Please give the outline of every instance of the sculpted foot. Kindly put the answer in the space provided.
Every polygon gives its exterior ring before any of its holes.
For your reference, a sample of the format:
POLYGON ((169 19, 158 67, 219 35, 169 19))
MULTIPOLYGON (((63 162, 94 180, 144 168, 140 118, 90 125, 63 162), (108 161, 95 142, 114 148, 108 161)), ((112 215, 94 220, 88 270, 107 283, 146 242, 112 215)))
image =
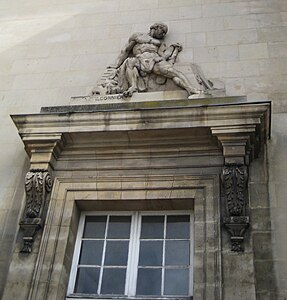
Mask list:
POLYGON ((134 87, 130 87, 129 89, 123 92, 123 96, 126 97, 132 97, 133 93, 137 92, 138 90, 138 89, 134 87))
POLYGON ((201 98, 205 96, 208 97, 206 96, 211 96, 211 94, 207 92, 200 90, 195 91, 193 94, 192 94, 188 96, 188 99, 192 99, 201 98))

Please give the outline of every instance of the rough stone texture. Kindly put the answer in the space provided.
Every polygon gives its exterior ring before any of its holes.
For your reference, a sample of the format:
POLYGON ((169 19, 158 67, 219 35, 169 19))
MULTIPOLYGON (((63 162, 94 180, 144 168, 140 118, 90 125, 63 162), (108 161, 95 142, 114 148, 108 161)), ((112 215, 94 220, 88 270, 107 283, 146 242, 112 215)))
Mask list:
MULTIPOLYGON (((117 209, 114 203, 119 202, 122 210, 122 202, 116 199, 112 201, 107 198, 111 187, 120 193, 120 199, 129 199, 125 205, 125 210, 158 209, 171 209, 176 207, 180 209, 193 209, 197 213, 195 219, 195 237, 196 243, 194 257, 196 263, 193 267, 196 269, 194 279, 195 293, 198 299, 204 299, 205 294, 210 293, 209 299, 219 299, 220 275, 220 267, 218 263, 220 259, 218 221, 218 206, 212 204, 218 196, 217 181, 215 177, 205 180, 191 175, 159 176, 157 170, 149 170, 149 176, 137 176, 137 178, 126 175, 131 171, 127 171, 125 176, 94 176, 95 172, 89 172, 88 177, 84 176, 83 172, 79 172, 77 176, 60 178, 56 181, 46 225, 43 234, 42 243, 38 251, 42 259, 37 261, 32 282, 32 288, 28 287, 32 278, 26 275, 21 281, 23 268, 27 275, 31 273, 34 255, 24 259, 17 254, 10 269, 8 285, 5 290, 4 299, 25 297, 30 290, 30 299, 64 299, 66 293, 69 273, 79 218, 79 209, 95 209, 101 210, 110 209, 117 209), (164 201, 157 208, 154 201, 147 201, 150 197, 147 191, 156 193, 156 197, 166 194, 164 201), (128 192, 133 194, 135 187, 142 196, 139 200, 132 197, 127 197, 128 192), (21 289, 10 290, 9 288, 16 285, 19 280, 22 284, 21 289), (175 201, 170 198, 181 198, 183 202, 175 201), (212 222, 202 221, 201 216, 206 220, 216 220, 212 222), (177 190, 171 193, 175 185, 177 190), (203 247, 206 253, 201 252, 203 247), (90 204, 97 205, 92 208, 90 204), (207 274, 207 281, 204 279, 207 274)), ((60 171, 62 166, 56 167, 60 171)))
MULTIPOLYGON (((276 258, 275 272, 276 282, 282 300, 286 294, 286 227, 286 137, 287 120, 286 82, 287 77, 286 52, 287 1, 283 0, 241 0, 138 0, 136 9, 133 0, 100 0, 96 1, 56 0, 1 0, 0 5, 0 34, 1 38, 0 53, 0 109, 1 126, 0 130, 1 150, 0 162, 1 168, 0 198, 0 295, 2 293, 14 242, 24 197, 23 178, 28 169, 27 158, 16 130, 8 114, 39 112, 42 106, 68 105, 71 96, 84 95, 88 93, 109 64, 115 59, 128 36, 137 31, 145 31, 150 24, 160 20, 166 22, 171 28, 166 42, 180 41, 183 45, 184 49, 179 58, 179 63, 185 64, 191 61, 197 63, 195 55, 199 57, 201 52, 195 48, 201 48, 207 57, 200 57, 203 71, 207 77, 223 79, 226 84, 227 94, 231 96, 247 94, 249 100, 260 100, 269 99, 273 101, 273 111, 279 115, 273 115, 273 133, 267 149, 269 162, 268 167, 271 214, 272 252, 276 258)), ((251 182, 249 191, 259 196, 251 200, 254 207, 266 208, 268 204, 263 190, 256 188, 251 182)), ((262 178, 261 165, 249 170, 257 175, 252 178, 262 186, 267 186, 262 178)))
POLYGON ((187 91, 188 96, 199 95, 215 88, 203 75, 202 71, 198 72, 198 68, 191 64, 195 79, 197 80, 196 86, 179 70, 174 65, 178 59, 178 55, 182 50, 182 44, 175 42, 167 47, 164 40, 169 28, 166 23, 158 22, 151 25, 148 32, 138 33, 133 33, 129 38, 126 44, 120 52, 114 64, 110 64, 103 75, 89 94, 92 95, 110 95, 122 93, 124 97, 132 97, 135 92, 158 91, 163 89, 168 90, 172 88, 171 83, 175 84, 175 88, 180 88, 187 91))
MULTIPOLYGON (((40 244, 34 251, 39 255, 34 267, 33 262, 26 266, 26 271, 32 278, 25 278, 25 294, 29 294, 29 299, 64 299, 67 287, 78 216, 77 210, 112 210, 194 209, 195 218, 194 233, 194 298, 199 299, 219 299, 230 297, 255 299, 255 285, 253 251, 251 244, 250 233, 244 236, 245 252, 235 256, 230 250, 230 239, 220 223, 225 210, 220 208, 220 174, 224 163, 252 161, 251 148, 255 157, 264 146, 255 142, 260 139, 264 144, 270 129, 269 119, 270 109, 270 102, 253 103, 241 102, 227 104, 219 102, 202 106, 182 105, 180 99, 175 106, 161 107, 162 101, 156 102, 158 106, 151 109, 147 101, 143 107, 135 107, 131 110, 119 109, 102 110, 79 112, 63 113, 55 112, 12 116, 25 145, 26 150, 31 156, 31 165, 33 169, 41 169, 43 165, 52 170, 55 181, 45 225, 40 244), (240 270, 240 277, 233 273, 234 268, 240 270), (244 147, 240 146, 248 141, 248 146, 244 147)), ((9 287, 18 284, 19 279, 17 275, 22 263, 13 258, 3 298, 19 297, 21 290, 11 292, 9 287)))
POLYGON ((278 291, 278 299, 285 299, 287 294, 287 256, 286 247, 287 243, 286 232, 287 221, 286 216, 287 212, 286 189, 286 177, 285 173, 286 169, 286 145, 287 147, 286 131, 287 119, 285 114, 278 114, 274 116, 272 135, 272 138, 267 147, 268 151, 269 194, 271 211, 270 212, 271 218, 272 246, 272 252, 274 263, 275 279, 278 291))
POLYGON ((262 153, 258 159, 251 165, 249 186, 250 190, 250 211, 252 231, 252 235, 254 255, 254 266, 256 285, 256 295, 257 299, 277 299, 279 295, 277 289, 273 247, 274 245, 273 239, 274 231, 272 232, 271 222, 272 222, 269 198, 268 179, 268 169, 266 153, 262 153))

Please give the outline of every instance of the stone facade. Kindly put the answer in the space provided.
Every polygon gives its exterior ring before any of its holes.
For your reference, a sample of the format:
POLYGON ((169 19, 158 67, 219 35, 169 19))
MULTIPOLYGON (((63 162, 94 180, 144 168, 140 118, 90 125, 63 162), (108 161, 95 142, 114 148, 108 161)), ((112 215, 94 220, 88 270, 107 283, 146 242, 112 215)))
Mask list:
MULTIPOLYGON (((255 284, 255 252, 251 232, 247 230, 251 222, 262 216, 256 211, 249 223, 250 210, 247 185, 248 169, 264 148, 270 132, 270 102, 247 103, 236 97, 228 104, 221 104, 219 99, 214 99, 212 104, 201 106, 192 105, 188 99, 173 101, 140 102, 142 110, 138 111, 136 101, 133 108, 115 107, 111 104, 109 109, 101 110, 95 105, 81 106, 81 112, 63 111, 66 107, 53 107, 59 111, 29 115, 13 115, 12 118, 30 156, 31 171, 27 175, 27 180, 41 178, 50 172, 55 181, 46 217, 37 235, 26 230, 27 225, 31 226, 31 219, 40 215, 30 215, 31 199, 29 185, 26 194, 26 206, 21 223, 23 230, 19 236, 11 264, 4 294, 4 299, 24 297, 31 299, 65 299, 80 211, 89 210, 156 209, 193 209, 195 217, 194 236, 193 299, 225 299, 233 295, 235 299, 254 299, 258 288, 255 284), (234 267, 241 273, 231 282, 234 267), (12 289, 19 281, 23 285, 22 289, 12 289), (22 270, 28 274, 22 279, 22 270), (24 266, 27 258, 32 260, 24 266)), ((43 202, 38 212, 45 208, 43 202)), ((42 179, 40 192, 44 183, 42 179)))
MULTIPOLYGON (((283 0, 226 1, 218 0, 145 0, 137 1, 136 9, 133 1, 126 0, 90 1, 9 1, 0 2, 1 14, 0 26, 1 44, 0 80, 1 118, 0 138, 2 142, 1 164, 0 211, 0 293, 4 299, 27 299, 31 285, 36 285, 39 290, 46 277, 55 278, 50 261, 40 262, 37 251, 47 252, 54 235, 61 243, 68 236, 73 245, 74 228, 49 225, 50 241, 40 239, 48 229, 35 236, 32 253, 23 258, 19 253, 23 239, 23 232, 19 226, 25 207, 25 176, 33 164, 39 169, 52 171, 46 161, 55 161, 63 146, 61 136, 45 135, 46 142, 40 152, 29 161, 15 127, 8 115, 39 113, 42 106, 70 105, 72 96, 87 95, 110 63, 114 61, 127 39, 133 32, 144 31, 153 23, 160 20, 168 24, 170 31, 167 37, 167 43, 180 42, 184 49, 178 58, 177 67, 188 76, 192 75, 190 62, 199 64, 207 78, 224 81, 228 97, 246 95, 249 103, 258 100, 273 100, 271 138, 261 150, 259 156, 250 164, 248 184, 248 209, 246 213, 250 218, 250 225, 245 234, 245 252, 230 255, 230 237, 226 231, 222 230, 222 267, 230 272, 197 279, 210 288, 205 289, 204 299, 216 298, 219 289, 212 284, 223 286, 223 296, 227 299, 282 299, 287 295, 286 238, 286 202, 285 198, 286 182, 286 103, 285 97, 287 73, 286 48, 287 3, 283 0), (46 274, 32 273, 32 265, 41 263, 46 274), (238 280, 236 269, 241 269, 242 281, 238 280)), ((216 167, 208 169, 219 177, 222 164, 222 151, 208 157, 208 161, 216 167)), ((57 177, 78 177, 77 163, 71 168, 62 168, 57 177)), ((199 172, 193 165, 197 158, 189 158, 190 162, 183 158, 177 158, 178 166, 187 165, 194 170, 189 176, 197 176, 199 172)), ((55 266, 65 269, 69 266, 70 245, 65 257, 55 256, 61 262, 55 262, 55 266)), ((55 189, 57 182, 51 195, 51 210, 56 199, 65 199, 55 189)), ((172 159, 166 157, 164 161, 170 169, 174 168, 172 159)), ((53 291, 58 294, 52 299, 61 299, 63 292, 60 288, 53 291)), ((150 156, 141 162, 148 164, 159 158, 150 156)), ((104 169, 102 176, 122 174, 118 169, 118 174, 104 169)), ((71 216, 77 220, 77 211, 69 210, 71 216)), ((214 257, 204 259, 207 264, 216 261, 214 257)), ((124 192, 118 188, 113 191, 119 195, 124 192)), ((64 270, 60 282, 66 281, 64 270)), ((52 290, 44 287, 46 295, 52 290)), ((154 175, 163 175, 153 169, 154 175)), ((131 167, 128 174, 135 175, 131 167)), ((34 142, 41 144, 41 137, 34 142)), ((119 164, 122 158, 116 155, 119 164)), ((176 182, 181 182, 180 173, 176 182)), ((132 159, 126 162, 132 165, 132 159)), ((169 187, 163 184, 167 192, 169 187)), ((113 164, 117 159, 108 162, 113 164)), ((102 168, 100 160, 98 168, 102 168)), ((65 165, 65 159, 60 164, 65 165)))

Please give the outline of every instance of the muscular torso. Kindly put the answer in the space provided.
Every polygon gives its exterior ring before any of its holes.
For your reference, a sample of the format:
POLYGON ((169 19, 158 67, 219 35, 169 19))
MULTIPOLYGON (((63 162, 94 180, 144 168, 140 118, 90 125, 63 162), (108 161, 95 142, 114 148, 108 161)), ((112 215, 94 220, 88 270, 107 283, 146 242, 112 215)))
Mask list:
POLYGON ((148 52, 151 53, 158 53, 158 50, 161 44, 161 41, 157 39, 151 37, 150 35, 146 34, 135 34, 132 38, 132 42, 133 40, 136 44, 134 46, 132 51, 135 56, 148 52))
POLYGON ((136 56, 140 54, 147 53, 145 52, 153 53, 157 53, 158 51, 158 46, 156 46, 152 44, 142 43, 144 44, 136 44, 133 49, 133 54, 136 56))

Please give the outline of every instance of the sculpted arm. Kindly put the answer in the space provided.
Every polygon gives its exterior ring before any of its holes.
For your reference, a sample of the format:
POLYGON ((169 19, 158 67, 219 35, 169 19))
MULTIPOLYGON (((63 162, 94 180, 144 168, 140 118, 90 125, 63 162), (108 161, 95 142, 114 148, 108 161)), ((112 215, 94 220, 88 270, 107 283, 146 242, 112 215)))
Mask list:
POLYGON ((169 46, 164 52, 164 58, 172 63, 175 63, 175 61, 179 52, 182 51, 182 46, 178 43, 177 43, 169 46))
POLYGON ((131 36, 128 42, 125 46, 121 51, 121 52, 116 61, 116 65, 112 67, 119 68, 121 65, 129 55, 131 51, 136 44, 136 42, 135 38, 136 38, 135 34, 131 36))

